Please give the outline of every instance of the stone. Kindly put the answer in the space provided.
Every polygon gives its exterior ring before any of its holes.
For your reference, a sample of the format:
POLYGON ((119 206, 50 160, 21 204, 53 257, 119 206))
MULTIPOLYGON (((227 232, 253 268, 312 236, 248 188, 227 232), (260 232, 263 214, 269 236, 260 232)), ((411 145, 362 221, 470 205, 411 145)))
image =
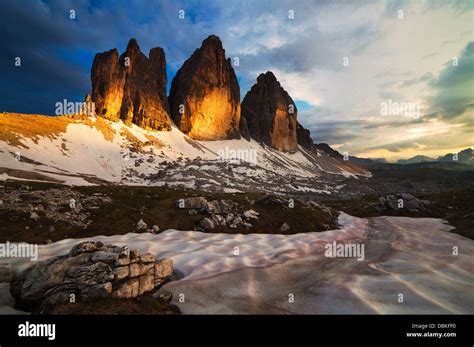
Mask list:
POLYGON ((132 263, 134 264, 130 264, 129 269, 129 276, 132 277, 136 277, 140 275, 140 264, 136 263, 132 263))
POLYGON ((289 225, 286 222, 284 223, 280 226, 279 231, 283 233, 289 231, 290 229, 289 225))
POLYGON ((172 259, 161 259, 155 264, 154 269, 155 285, 159 285, 163 283, 163 282, 171 277, 173 273, 173 263, 172 259))
POLYGON ((225 218, 226 218, 227 223, 231 223, 235 217, 236 216, 232 213, 228 213, 230 214, 227 214, 225 218))
POLYGON ((139 277, 139 290, 138 295, 141 295, 147 292, 152 291, 155 287, 154 283, 155 281, 154 276, 152 275, 143 275, 139 277))
POLYGON ((155 257, 150 253, 146 253, 148 254, 141 255, 140 258, 140 262, 145 263, 153 263, 155 261, 155 257))
POLYGON ((154 263, 149 263, 145 264, 141 263, 139 265, 139 275, 141 275, 145 274, 150 270, 154 268, 154 263))
POLYGON ((172 293, 168 292, 161 292, 163 293, 158 293, 157 298, 165 302, 166 303, 170 303, 172 299, 172 293))
POLYGON ((131 39, 124 53, 119 57, 116 49, 97 54, 94 59, 91 72, 92 88, 91 98, 95 105, 96 115, 114 121, 121 120, 128 124, 133 123, 143 128, 164 131, 171 131, 171 124, 168 100, 166 96, 166 88, 167 82, 165 53, 161 47, 151 48, 148 58, 141 52, 136 39, 131 39))
POLYGON ((242 102, 242 115, 246 120, 250 135, 254 139, 278 150, 288 152, 292 152, 296 151, 298 147, 297 134, 297 109, 293 100, 281 86, 272 72, 269 71, 264 74, 260 74, 257 79, 257 83, 251 87, 245 96, 242 102))
POLYGON ((239 138, 240 112, 240 90, 236 76, 230 60, 226 58, 221 40, 217 36, 211 35, 203 41, 201 47, 193 52, 190 58, 186 60, 173 79, 169 96, 169 100, 172 119, 181 131, 194 139, 201 140, 219 140, 239 138))
POLYGON ((210 231, 214 229, 215 227, 214 223, 211 219, 207 218, 205 218, 201 220, 200 225, 205 231, 210 231))
POLYGON ((116 260, 114 265, 117 267, 125 266, 130 264, 130 258, 128 257, 118 257, 120 258, 116 260))
POLYGON ((252 209, 245 211, 243 214, 244 217, 248 219, 259 219, 259 213, 255 211, 252 209))
POLYGON ((239 225, 243 223, 243 221, 241 217, 239 216, 237 216, 232 222, 232 224, 237 225, 239 225))
POLYGON ((226 221, 225 218, 220 215, 212 215, 211 217, 213 221, 216 226, 221 225, 226 225, 226 221))
POLYGON ((102 251, 98 251, 94 253, 93 252, 91 259, 92 262, 103 262, 109 264, 114 263, 118 258, 118 254, 114 253, 110 253, 102 251))
POLYGON ((39 215, 35 212, 30 212, 30 219, 36 220, 35 221, 39 219, 39 215))
POLYGON ((177 201, 176 206, 179 208, 191 209, 195 209, 199 210, 204 208, 207 204, 207 200, 203 197, 193 197, 191 198, 181 199, 177 201))
POLYGON ((114 273, 115 277, 113 278, 116 280, 120 280, 129 277, 129 272, 130 274, 129 267, 127 266, 122 266, 114 269, 114 273))
POLYGON ((72 248, 69 254, 70 258, 71 256, 75 256, 81 253, 90 253, 95 251, 96 249, 97 251, 97 244, 93 242, 85 241, 86 242, 82 242, 72 248))
POLYGON ((119 288, 112 292, 112 297, 120 299, 131 299, 135 298, 139 296, 139 279, 137 278, 132 278, 127 281, 121 285, 120 286, 119 288))
POLYGON ((408 193, 399 193, 401 194, 389 195, 383 196, 379 198, 379 203, 374 207, 379 211, 405 209, 413 212, 422 211, 426 211, 428 210, 427 206, 431 203, 427 203, 423 200, 421 200, 408 193), (403 203, 402 207, 398 207, 401 200, 403 203))
MULTIPOLYGON (((157 262, 152 254, 140 254, 138 250, 125 251, 129 248, 94 242, 86 241, 75 245, 67 255, 55 257, 45 261, 38 262, 13 278, 10 285, 10 292, 15 299, 19 309, 41 313, 46 313, 55 305, 68 303, 71 293, 76 294, 81 301, 89 301, 107 297, 126 299, 135 298, 142 294, 153 290, 169 279, 173 272, 173 263, 171 259, 161 259, 157 262)), ((11 279, 11 272, 8 264, 0 263, 0 281, 11 279)))
POLYGON ((147 229, 147 224, 142 220, 144 219, 140 219, 137 224, 137 230, 143 230, 147 229))
POLYGON ((91 298, 97 299, 104 298, 108 296, 112 293, 112 284, 111 282, 107 282, 105 283, 89 286, 85 288, 81 291, 81 298, 88 300, 91 298))
POLYGON ((5 262, 0 262, 0 283, 7 283, 11 281, 12 279, 12 268, 10 264, 5 262))

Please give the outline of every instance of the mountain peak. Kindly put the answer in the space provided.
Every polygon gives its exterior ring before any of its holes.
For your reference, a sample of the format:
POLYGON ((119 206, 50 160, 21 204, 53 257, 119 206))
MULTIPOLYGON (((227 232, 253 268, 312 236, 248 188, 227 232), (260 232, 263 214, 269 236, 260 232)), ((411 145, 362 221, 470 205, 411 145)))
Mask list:
POLYGON ((135 38, 131 38, 128 43, 126 50, 126 52, 140 52, 140 48, 136 39, 135 38))
POLYGON ((240 90, 237 79, 230 60, 225 58, 225 53, 220 40, 217 36, 211 35, 203 41, 202 46, 195 51, 183 64, 174 77, 171 86, 169 97, 172 118, 180 130, 192 138, 202 140, 220 140, 239 137, 240 109, 240 90))
POLYGON ((292 152, 298 149, 297 128, 297 109, 295 104, 292 99, 282 87, 274 75, 270 70, 265 73, 260 74, 257 78, 257 83, 252 86, 251 90, 247 93, 242 102, 242 117, 246 117, 246 121, 251 137, 281 151, 292 152))

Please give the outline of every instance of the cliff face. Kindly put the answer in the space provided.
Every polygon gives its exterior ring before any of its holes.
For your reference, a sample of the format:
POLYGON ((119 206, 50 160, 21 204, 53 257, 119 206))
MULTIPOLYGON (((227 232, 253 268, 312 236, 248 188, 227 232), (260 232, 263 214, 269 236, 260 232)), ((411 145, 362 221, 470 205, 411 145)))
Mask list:
POLYGON ((93 62, 91 74, 92 86, 92 93, 91 98, 95 104, 96 114, 99 116, 115 121, 120 119, 120 114, 122 102, 125 79, 124 69, 118 64, 118 52, 115 48, 106 52, 96 54, 93 62))
POLYGON ((229 59, 225 58, 225 51, 220 40, 217 36, 212 35, 203 41, 202 46, 194 52, 190 58, 186 60, 172 81, 169 98, 171 114, 174 121, 180 130, 196 140, 219 140, 239 137, 240 111, 240 91, 237 79, 229 59))
POLYGON ((297 108, 290 96, 281 86, 271 71, 258 76, 257 82, 246 95, 242 103, 242 115, 246 120, 249 131, 251 137, 281 151, 291 152, 296 150, 298 145, 297 134, 297 108))
POLYGON ((311 149, 313 146, 313 141, 310 135, 310 131, 302 126, 298 121, 297 126, 297 140, 298 144, 307 149, 311 149))
POLYGON ((114 121, 121 120, 128 124, 132 123, 144 128, 159 130, 171 130, 171 118, 181 131, 196 140, 223 140, 243 137, 248 140, 252 138, 278 150, 288 152, 296 151, 299 144, 308 149, 313 148, 313 142, 308 131, 297 122, 297 109, 292 99, 282 87, 272 72, 259 75, 256 83, 246 95, 242 103, 242 118, 241 114, 240 90, 236 76, 230 60, 226 58, 222 43, 217 36, 211 35, 202 42, 202 46, 196 50, 177 72, 172 82, 169 97, 166 96, 167 79, 165 54, 162 48, 152 48, 147 58, 141 51, 135 39, 129 41, 126 51, 120 57, 116 49, 97 54, 94 60, 91 73, 92 87, 92 100, 95 104, 96 115, 114 121))
POLYGON ((92 82, 92 99, 95 103, 96 115, 115 121, 120 119, 129 124, 133 123, 139 126, 156 130, 171 130, 168 101, 166 95, 166 82, 167 84, 165 55, 162 48, 151 48, 148 58, 142 53, 135 39, 131 39, 125 52, 119 57, 116 49, 97 54, 93 62, 91 78, 92 82))

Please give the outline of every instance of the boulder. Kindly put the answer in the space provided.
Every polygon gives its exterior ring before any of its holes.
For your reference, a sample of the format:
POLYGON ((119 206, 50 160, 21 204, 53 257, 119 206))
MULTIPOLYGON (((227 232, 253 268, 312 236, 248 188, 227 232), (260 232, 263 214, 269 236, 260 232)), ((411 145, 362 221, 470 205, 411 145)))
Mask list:
POLYGON ((284 233, 290 230, 290 227, 289 226, 286 222, 282 224, 279 229, 280 232, 284 233))
POLYGON ((389 195, 383 196, 379 198, 379 203, 375 207, 379 212, 390 210, 407 210, 412 212, 425 211, 430 210, 426 207, 431 204, 428 200, 421 200, 408 193, 398 193, 400 194, 389 195))
POLYGON ((142 220, 144 219, 140 219, 137 223, 137 230, 143 230, 147 229, 147 224, 142 220))
POLYGON ((251 209, 244 212, 243 215, 246 219, 259 219, 259 213, 255 211, 252 209, 251 209))
POLYGON ((213 221, 209 218, 205 218, 201 220, 200 225, 204 230, 205 231, 212 231, 215 227, 215 225, 213 221))
POLYGON ((193 197, 191 198, 181 199, 177 201, 176 206, 179 208, 191 209, 195 209, 199 210, 205 208, 207 204, 207 200, 203 197, 193 197))
POLYGON ((21 309, 41 313, 47 312, 55 305, 68 303, 73 293, 76 301, 90 301, 108 297, 123 299, 132 299, 155 289, 169 279, 173 272, 173 264, 171 259, 162 259, 157 262, 152 254, 144 254, 140 255, 138 251, 111 245, 105 245, 100 242, 92 242, 86 241, 74 246, 68 254, 37 263, 24 271, 11 282, 10 289, 12 296, 16 299, 17 307, 21 309))

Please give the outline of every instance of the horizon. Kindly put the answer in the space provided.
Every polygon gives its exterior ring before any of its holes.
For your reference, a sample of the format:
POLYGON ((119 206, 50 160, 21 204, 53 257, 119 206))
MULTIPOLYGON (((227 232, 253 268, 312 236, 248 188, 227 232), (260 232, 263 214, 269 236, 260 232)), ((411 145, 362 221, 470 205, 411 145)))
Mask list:
POLYGON ((228 58, 239 57, 239 66, 233 66, 240 86, 241 101, 260 73, 271 70, 298 106, 298 122, 310 131, 315 143, 327 143, 339 151, 365 158, 383 158, 390 162, 422 155, 434 158, 472 147, 474 143, 474 30, 470 27, 474 6, 473 2, 455 1, 423 3, 415 1, 387 1, 352 4, 348 2, 311 2, 263 1, 256 4, 244 0, 231 3, 182 1, 171 3, 164 1, 134 2, 86 1, 71 8, 60 1, 30 2, 29 6, 17 3, 3 2, 0 7, 5 26, 24 23, 18 30, 3 32, 6 42, 1 55, 3 70, 0 110, 8 112, 53 114, 55 103, 60 100, 82 101, 85 94, 91 92, 90 71, 95 54, 115 48, 122 54, 130 38, 136 38, 145 56, 153 46, 165 49, 167 68, 167 91, 176 72, 206 37, 213 34, 221 38, 228 58), (22 57, 21 69, 13 65, 14 57, 22 57), (390 105, 390 111, 382 115, 385 105, 390 105), (75 19, 70 19, 70 10, 75 10, 75 19), (180 10, 184 10, 184 18, 180 18, 180 10))

